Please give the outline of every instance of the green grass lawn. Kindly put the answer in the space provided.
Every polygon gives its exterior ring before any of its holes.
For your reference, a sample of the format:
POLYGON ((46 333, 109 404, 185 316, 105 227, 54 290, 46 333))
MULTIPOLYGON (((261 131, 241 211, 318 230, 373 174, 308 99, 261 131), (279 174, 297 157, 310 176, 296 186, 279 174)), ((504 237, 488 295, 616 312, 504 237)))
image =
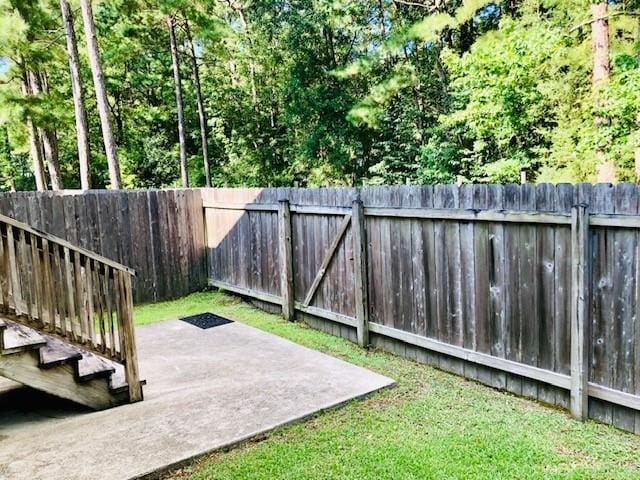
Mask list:
POLYGON ((468 479, 524 479, 547 478, 598 479, 640 478, 640 438, 592 421, 582 423, 572 420, 565 412, 540 405, 378 350, 365 351, 346 341, 260 311, 236 299, 218 292, 198 293, 176 301, 136 307, 135 320, 139 325, 204 311, 211 311, 373 370, 397 380, 397 387, 380 392, 363 401, 355 401, 342 408, 323 413, 309 421, 280 429, 261 440, 250 443, 231 451, 210 455, 170 475, 174 479, 468 479))

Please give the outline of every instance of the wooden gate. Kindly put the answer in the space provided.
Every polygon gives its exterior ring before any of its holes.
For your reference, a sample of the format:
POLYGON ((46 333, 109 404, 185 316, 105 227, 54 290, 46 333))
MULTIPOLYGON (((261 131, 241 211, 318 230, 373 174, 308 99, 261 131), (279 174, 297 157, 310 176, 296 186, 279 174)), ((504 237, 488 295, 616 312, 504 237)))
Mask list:
MULTIPOLYGON (((360 253, 364 244, 362 205, 357 201, 353 207, 305 205, 305 202, 318 202, 321 191, 316 191, 308 198, 296 199, 298 203, 279 199, 275 189, 266 196, 256 190, 224 191, 224 202, 218 202, 216 196, 221 192, 214 190, 203 190, 209 260, 209 271, 216 272, 215 278, 209 280, 210 285, 270 303, 281 305, 283 316, 291 321, 297 312, 327 319, 348 327, 355 327, 367 317, 366 309, 357 307, 366 301, 366 266, 364 257, 360 253), (229 201, 229 193, 237 195, 237 203, 229 201)), ((354 189, 343 189, 343 198, 337 199, 343 204, 350 204, 354 189)), ((360 341, 363 345, 368 342, 367 335, 361 335, 360 341)))
POLYGON ((288 200, 281 200, 278 207, 279 229, 279 253, 283 267, 281 271, 281 285, 283 313, 286 319, 293 320, 295 309, 326 318, 330 316, 335 320, 356 328, 358 343, 363 346, 368 344, 368 329, 364 328, 367 321, 368 311, 366 299, 367 293, 366 279, 367 275, 366 255, 362 254, 366 250, 364 222, 364 213, 362 202, 358 200, 354 201, 352 209, 340 207, 290 205, 288 200), (331 222, 337 227, 334 231, 322 232, 323 225, 306 220, 301 222, 301 227, 314 228, 314 236, 331 239, 329 244, 319 250, 322 260, 313 274, 312 281, 308 287, 301 281, 301 301, 296 301, 295 283, 294 252, 301 249, 304 238, 300 231, 294 227, 296 220, 292 215, 300 217, 309 216, 317 216, 326 222, 327 228, 331 222), (352 292, 352 316, 333 312, 331 306, 341 302, 329 302, 330 307, 326 308, 313 303, 317 294, 341 249, 345 252, 349 251, 353 254, 345 259, 353 270, 353 275, 339 275, 338 294, 348 290, 352 292), (353 284, 339 284, 347 278, 353 278, 353 284), (336 221, 330 222, 332 216, 336 221))

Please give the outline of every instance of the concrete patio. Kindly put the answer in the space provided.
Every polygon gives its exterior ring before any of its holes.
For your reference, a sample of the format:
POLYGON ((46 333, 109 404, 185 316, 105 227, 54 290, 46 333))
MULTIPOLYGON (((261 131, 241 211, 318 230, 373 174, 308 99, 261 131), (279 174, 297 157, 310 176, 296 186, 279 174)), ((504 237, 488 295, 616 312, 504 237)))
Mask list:
POLYGON ((161 471, 194 457, 247 440, 278 427, 392 385, 390 379, 245 325, 234 323, 204 330, 178 320, 174 320, 136 329, 142 375, 147 381, 144 402, 100 412, 90 412, 72 404, 8 382, 0 383, 0 479, 122 479, 135 478, 161 471))

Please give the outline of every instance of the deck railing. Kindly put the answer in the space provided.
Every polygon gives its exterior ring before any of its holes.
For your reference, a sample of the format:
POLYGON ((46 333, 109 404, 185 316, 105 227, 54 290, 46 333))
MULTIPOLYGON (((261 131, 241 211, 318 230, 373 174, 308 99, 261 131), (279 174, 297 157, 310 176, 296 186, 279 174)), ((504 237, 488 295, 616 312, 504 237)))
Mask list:
POLYGON ((131 403, 143 399, 139 376, 133 322, 132 269, 92 252, 76 246, 62 239, 37 230, 12 218, 0 215, 0 309, 17 320, 37 330, 60 337, 70 343, 123 365, 131 403))

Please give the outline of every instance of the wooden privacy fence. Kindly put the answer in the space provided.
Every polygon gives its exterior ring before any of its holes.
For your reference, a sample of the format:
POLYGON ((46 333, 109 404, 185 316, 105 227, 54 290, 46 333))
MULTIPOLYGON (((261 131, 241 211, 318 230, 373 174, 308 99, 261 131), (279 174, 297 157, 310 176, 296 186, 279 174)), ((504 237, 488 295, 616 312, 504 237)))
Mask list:
POLYGON ((640 250, 639 194, 636 185, 580 185, 381 187, 360 189, 287 189, 203 190, 210 284, 280 307, 285 317, 301 316, 319 327, 365 345, 371 343, 512 392, 569 408, 577 418, 591 417, 640 433, 640 250))
POLYGON ((140 303, 180 297, 206 286, 204 231, 200 191, 196 189, 179 189, 175 190, 136 190, 73 192, 24 192, 0 194, 0 213, 25 223, 39 230, 65 239, 71 243, 133 268, 138 273, 133 280, 134 301, 140 303))

